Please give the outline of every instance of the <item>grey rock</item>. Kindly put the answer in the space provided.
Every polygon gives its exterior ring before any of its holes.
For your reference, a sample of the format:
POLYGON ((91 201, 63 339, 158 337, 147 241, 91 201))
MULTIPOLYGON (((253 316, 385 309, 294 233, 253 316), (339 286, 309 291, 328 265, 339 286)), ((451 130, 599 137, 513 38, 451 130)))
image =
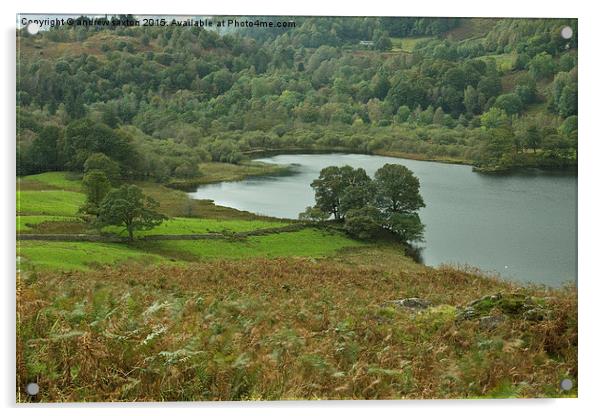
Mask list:
POLYGON ((399 306, 411 309, 426 309, 432 304, 428 301, 423 299, 417 298, 403 298, 405 299, 394 300, 389 302, 399 306))
POLYGON ((477 312, 476 311, 472 306, 465 307, 467 308, 462 309, 457 313, 456 318, 458 320, 468 320, 473 319, 477 316, 477 312))
POLYGON ((540 307, 535 307, 533 308, 528 310, 523 313, 523 319, 530 321, 540 321, 545 320, 549 318, 549 311, 540 307))
POLYGON ((502 323, 508 319, 505 315, 500 315, 488 316, 490 315, 480 318, 479 323, 479 327, 482 329, 494 329, 500 325, 502 323))

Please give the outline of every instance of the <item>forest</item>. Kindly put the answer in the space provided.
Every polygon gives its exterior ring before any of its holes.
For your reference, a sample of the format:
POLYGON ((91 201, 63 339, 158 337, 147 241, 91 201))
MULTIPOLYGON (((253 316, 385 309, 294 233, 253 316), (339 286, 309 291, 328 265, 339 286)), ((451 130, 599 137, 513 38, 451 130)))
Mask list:
POLYGON ((483 172, 505 171, 519 167, 574 168, 577 162, 577 22, 567 19, 356 18, 294 17, 295 28, 240 28, 220 32, 196 27, 56 27, 33 36, 20 29, 17 85, 18 175, 53 171, 83 172, 86 159, 101 152, 117 165, 119 177, 182 185, 198 183, 203 174, 198 165, 206 161, 239 163, 263 151, 304 150, 340 150, 471 164, 483 172), (575 29, 571 39, 563 39, 560 29, 568 24, 575 29))

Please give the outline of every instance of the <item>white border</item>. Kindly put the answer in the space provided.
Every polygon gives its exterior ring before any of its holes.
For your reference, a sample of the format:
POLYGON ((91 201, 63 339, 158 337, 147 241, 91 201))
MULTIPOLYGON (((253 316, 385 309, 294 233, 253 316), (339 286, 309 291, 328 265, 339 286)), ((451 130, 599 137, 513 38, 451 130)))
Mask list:
POLYGON ((2 179, 4 203, 0 204, 2 222, 3 297, 2 308, 2 363, 0 381, 1 404, 8 409, 8 414, 21 410, 28 412, 38 411, 46 415, 81 414, 83 409, 76 405, 15 407, 15 298, 14 294, 15 232, 14 208, 15 198, 15 68, 14 31, 17 13, 84 13, 207 14, 267 15, 430 16, 502 17, 579 17, 579 108, 580 112, 579 185, 579 399, 545 400, 511 400, 372 402, 300 402, 140 404, 118 405, 106 404, 85 406, 85 412, 104 416, 109 411, 115 415, 131 413, 134 409, 149 415, 165 414, 168 409, 173 409, 179 414, 196 414, 208 412, 215 414, 236 414, 242 411, 252 415, 279 414, 304 415, 308 413, 327 414, 338 411, 351 415, 362 414, 373 409, 383 415, 413 412, 458 415, 478 414, 505 415, 522 411, 564 415, 586 412, 596 406, 600 388, 600 303, 602 274, 597 261, 599 239, 602 234, 600 215, 602 211, 599 160, 602 155, 602 138, 598 132, 600 128, 602 92, 600 86, 600 29, 601 17, 593 2, 560 1, 532 2, 513 0, 490 2, 461 0, 405 2, 373 0, 351 4, 347 1, 304 0, 296 2, 270 1, 265 0, 217 2, 130 0, 81 1, 55 0, 39 1, 2 2, 2 98, 1 102, 3 122, 2 179))

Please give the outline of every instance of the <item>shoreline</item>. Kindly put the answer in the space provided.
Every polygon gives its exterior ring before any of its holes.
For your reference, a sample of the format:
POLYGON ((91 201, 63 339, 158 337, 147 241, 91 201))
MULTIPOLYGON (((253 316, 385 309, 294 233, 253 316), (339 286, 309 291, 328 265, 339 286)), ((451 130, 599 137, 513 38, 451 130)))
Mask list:
MULTIPOLYGON (((577 165, 564 167, 538 166, 487 167, 476 166, 472 161, 462 159, 434 158, 419 154, 391 151, 364 152, 352 149, 336 147, 334 148, 319 148, 257 149, 243 153, 250 158, 246 162, 258 163, 257 159, 281 155, 324 154, 352 154, 389 157, 400 159, 448 164, 472 167, 474 173, 486 175, 508 175, 539 171, 550 173, 578 173, 577 165)), ((290 166, 274 164, 275 170, 262 172, 242 174, 229 179, 202 177, 190 180, 168 183, 164 186, 189 193, 196 191, 200 186, 224 182, 237 182, 252 177, 293 174, 290 171, 290 166)), ((244 163, 239 165, 244 166, 244 163)))

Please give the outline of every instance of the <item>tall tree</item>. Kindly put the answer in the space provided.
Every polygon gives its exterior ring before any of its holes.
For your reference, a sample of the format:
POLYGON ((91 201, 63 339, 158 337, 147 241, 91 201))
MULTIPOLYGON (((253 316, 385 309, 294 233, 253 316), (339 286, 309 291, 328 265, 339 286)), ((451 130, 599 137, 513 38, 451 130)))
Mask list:
POLYGON ((420 184, 418 178, 407 167, 397 164, 386 164, 375 172, 375 181, 377 192, 377 206, 389 213, 412 213, 425 206, 423 199, 419 192, 420 184))
POLYGON ((43 127, 38 135, 33 142, 30 150, 31 160, 35 167, 40 171, 49 171, 58 170, 62 168, 60 157, 59 146, 61 134, 61 130, 57 127, 51 125, 43 127))
POLYGON ((358 190, 367 185, 370 179, 363 168, 354 169, 350 166, 336 167, 338 166, 330 166, 321 170, 319 178, 313 181, 311 185, 315 192, 316 207, 327 213, 333 215, 336 220, 344 219, 345 211, 354 207, 358 204, 352 199, 359 198, 359 194, 344 196, 348 188, 358 190))
POLYGON ((105 173, 99 170, 90 170, 84 175, 82 183, 84 191, 86 195, 86 202, 79 210, 84 213, 98 216, 101 203, 109 192, 111 188, 111 184, 105 173))
POLYGON ((141 230, 149 230, 161 224, 166 217, 157 211, 159 204, 152 198, 144 194, 140 188, 134 185, 123 185, 119 188, 111 191, 104 199, 99 209, 98 222, 101 225, 114 225, 123 226, 127 232, 130 240, 134 240, 134 231, 141 230))
POLYGON ((84 172, 87 173, 93 171, 99 171, 103 172, 108 179, 112 185, 116 185, 120 179, 120 168, 119 164, 104 154, 104 153, 92 153, 86 160, 84 164, 84 172))
POLYGON ((404 241, 422 241, 424 228, 417 211, 426 205, 419 191, 420 185, 418 178, 407 167, 397 164, 386 164, 375 173, 375 182, 377 191, 376 202, 382 213, 384 227, 396 234, 404 241))

